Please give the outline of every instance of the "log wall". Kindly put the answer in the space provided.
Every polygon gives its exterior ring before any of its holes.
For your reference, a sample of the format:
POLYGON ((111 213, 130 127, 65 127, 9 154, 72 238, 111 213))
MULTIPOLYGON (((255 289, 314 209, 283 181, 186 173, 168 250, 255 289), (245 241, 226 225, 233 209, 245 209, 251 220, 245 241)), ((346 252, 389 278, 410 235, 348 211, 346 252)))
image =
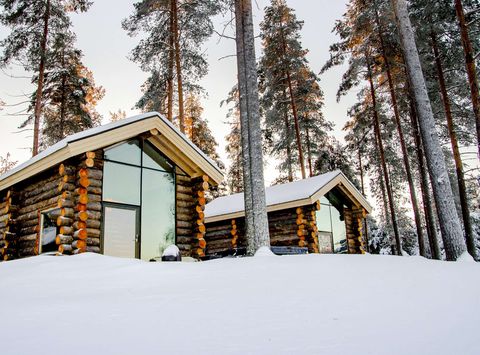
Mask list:
POLYGON ((193 236, 193 222, 195 206, 193 195, 192 179, 184 174, 176 174, 176 213, 177 217, 176 226, 176 243, 181 252, 182 256, 191 256, 194 241, 193 236))
POLYGON ((366 216, 366 212, 363 208, 359 207, 355 207, 351 208, 344 208, 344 215, 346 227, 346 232, 348 248, 348 254, 364 254, 365 250, 364 239, 362 233, 363 220, 366 216))

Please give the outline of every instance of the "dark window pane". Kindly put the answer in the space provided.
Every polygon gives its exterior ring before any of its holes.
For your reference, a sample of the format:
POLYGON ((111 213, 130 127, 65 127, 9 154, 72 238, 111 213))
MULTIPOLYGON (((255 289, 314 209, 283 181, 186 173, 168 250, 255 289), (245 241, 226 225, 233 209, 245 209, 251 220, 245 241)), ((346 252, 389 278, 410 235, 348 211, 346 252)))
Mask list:
POLYGON ((140 176, 141 168, 129 166, 111 162, 105 162, 104 167, 103 194, 103 200, 111 202, 122 203, 136 205, 140 205, 140 186, 141 178, 140 176))
POLYGON ((166 159, 162 154, 158 152, 156 148, 149 142, 145 141, 144 145, 143 158, 143 167, 154 168, 152 169, 157 169, 169 172, 173 172, 173 167, 166 159))
POLYGON ((147 169, 143 169, 142 204, 141 241, 141 259, 148 260, 160 258, 165 248, 169 245, 175 243, 175 191, 174 174, 156 171, 147 169))
POLYGON ((334 244, 334 253, 346 253, 348 248, 347 249, 346 231, 345 222, 340 220, 340 214, 338 210, 333 206, 331 206, 332 227, 334 244))
POLYGON ((136 165, 140 166, 141 162, 141 151, 138 140, 131 140, 133 141, 126 142, 112 147, 105 150, 105 159, 115 161, 136 165))
POLYGON ((57 227, 56 220, 60 213, 60 209, 55 209, 50 211, 42 213, 42 222, 41 239, 40 243, 41 245, 40 249, 40 253, 54 252, 58 250, 58 247, 55 240, 57 235, 57 227))

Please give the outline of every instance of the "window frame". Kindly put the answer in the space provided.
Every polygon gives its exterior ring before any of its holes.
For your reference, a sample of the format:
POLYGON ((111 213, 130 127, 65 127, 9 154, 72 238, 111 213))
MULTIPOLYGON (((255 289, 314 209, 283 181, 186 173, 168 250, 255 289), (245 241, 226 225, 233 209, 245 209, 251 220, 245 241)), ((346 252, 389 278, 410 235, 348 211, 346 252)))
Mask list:
MULTIPOLYGON (((104 161, 112 163, 135 167, 140 169, 140 188, 139 205, 135 205, 124 203, 104 200, 103 191, 102 192, 102 216, 103 216, 105 204, 109 205, 138 207, 138 211, 137 215, 138 221, 138 239, 136 243, 136 252, 135 250, 136 259, 141 259, 141 249, 142 233, 141 226, 142 222, 143 188, 143 169, 172 174, 174 187, 174 243, 177 244, 177 229, 178 225, 177 212, 177 175, 184 175, 177 173, 177 169, 181 169, 153 143, 148 141, 148 139, 143 137, 136 137, 122 141, 103 149, 104 155, 107 150, 132 141, 136 141, 139 143, 140 153, 140 165, 133 164, 104 158, 104 161), (172 166, 172 171, 167 171, 163 169, 157 169, 143 166, 143 160, 144 148, 147 143, 172 166)), ((101 253, 104 253, 103 244, 104 246, 104 223, 102 223, 101 234, 101 253)), ((102 180, 102 184, 105 184, 105 174, 103 174, 102 180)))
MULTIPOLYGON (((52 211, 56 210, 60 210, 60 208, 56 207, 50 207, 52 208, 45 209, 38 212, 39 213, 40 225, 39 235, 38 242, 38 255, 53 253, 55 253, 53 251, 43 252, 42 251, 42 243, 44 226, 45 214, 52 211)), ((58 235, 59 231, 59 227, 55 224, 56 230, 56 236, 58 235)), ((58 251, 58 247, 57 250, 55 251, 58 251)))

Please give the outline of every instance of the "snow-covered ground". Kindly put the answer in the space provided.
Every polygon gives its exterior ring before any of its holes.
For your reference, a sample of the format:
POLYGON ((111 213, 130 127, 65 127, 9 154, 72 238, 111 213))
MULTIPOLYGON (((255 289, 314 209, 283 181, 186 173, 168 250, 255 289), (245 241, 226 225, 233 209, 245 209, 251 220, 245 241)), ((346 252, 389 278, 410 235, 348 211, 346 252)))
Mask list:
POLYGON ((428 261, 422 258, 361 255, 313 255, 227 259, 198 263, 149 263, 90 254, 71 257, 42 256, 0 264, 0 354, 168 354, 386 354, 480 354, 478 338, 480 319, 480 265, 476 263, 453 263, 428 261))

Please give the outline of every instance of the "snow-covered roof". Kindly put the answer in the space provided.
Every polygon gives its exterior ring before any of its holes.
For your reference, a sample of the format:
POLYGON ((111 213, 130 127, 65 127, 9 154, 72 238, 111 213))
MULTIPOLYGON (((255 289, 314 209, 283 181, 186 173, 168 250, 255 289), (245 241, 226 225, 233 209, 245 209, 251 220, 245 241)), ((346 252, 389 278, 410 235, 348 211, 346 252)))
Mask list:
MULTIPOLYGON (((267 211, 272 211, 301 206, 314 203, 336 186, 340 186, 349 197, 355 202, 363 207, 370 213, 372 208, 366 199, 346 177, 341 171, 338 170, 313 177, 283 184, 267 187, 265 192, 266 196, 267 211)), ((217 198, 206 205, 205 212, 205 218, 206 222, 213 222, 232 218, 236 218, 244 216, 244 197, 243 192, 231 195, 217 198)))
MULTIPOLYGON (((13 177, 20 174, 28 169, 36 173, 44 170, 62 161, 58 159, 49 159, 58 153, 67 150, 66 154, 61 154, 61 159, 66 159, 72 156, 83 153, 87 151, 101 148, 111 144, 111 139, 99 140, 94 144, 76 145, 74 149, 69 149, 76 143, 86 141, 90 138, 102 135, 115 138, 115 132, 125 127, 132 128, 131 133, 138 134, 152 129, 157 128, 161 134, 167 135, 167 130, 171 143, 177 145, 186 145, 194 152, 195 158, 200 159, 210 167, 209 171, 211 176, 216 182, 220 182, 222 178, 222 173, 216 164, 207 156, 169 121, 162 115, 157 112, 148 112, 96 127, 71 135, 51 146, 29 160, 0 176, 0 190, 10 186, 17 182, 33 175, 28 173, 14 181, 13 177), (31 169, 32 167, 40 165, 39 169, 31 169), (149 124, 140 125, 144 123, 148 120, 149 124)), ((124 135, 118 135, 118 141, 124 140, 124 135)))

